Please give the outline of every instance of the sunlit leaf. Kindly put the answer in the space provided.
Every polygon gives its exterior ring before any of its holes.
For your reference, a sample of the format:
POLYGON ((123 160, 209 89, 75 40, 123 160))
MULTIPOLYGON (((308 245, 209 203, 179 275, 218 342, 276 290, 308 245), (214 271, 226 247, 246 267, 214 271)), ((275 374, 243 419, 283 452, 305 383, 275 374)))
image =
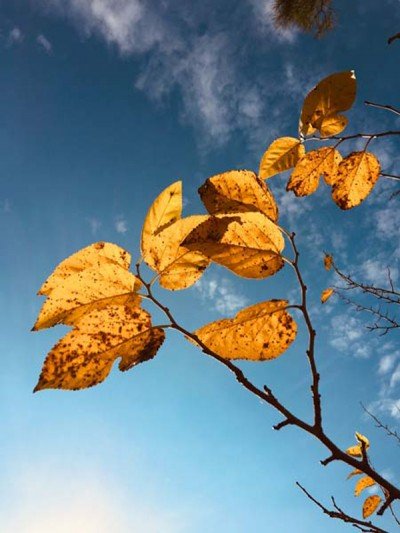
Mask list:
POLYGON ((368 496, 364 502, 363 507, 363 517, 364 519, 369 517, 370 516, 376 511, 382 500, 382 498, 378 495, 370 495, 372 496, 368 496))
POLYGON ((223 215, 212 216, 193 230, 182 244, 192 250, 199 251, 215 262, 224 266, 239 275, 248 278, 264 278, 274 274, 284 265, 281 253, 284 247, 284 240, 280 230, 265 214, 254 212, 223 215))
POLYGON ((327 271, 331 270, 333 263, 333 256, 329 254, 325 254, 324 257, 324 266, 327 271))
POLYGON ((152 238, 158 233, 176 221, 181 218, 182 208, 182 181, 177 181, 166 188, 155 200, 148 211, 142 229, 141 244, 142 256, 146 262, 151 261, 152 252, 153 248, 152 243, 152 238))
POLYGON ((348 474, 347 479, 349 479, 357 475, 359 475, 363 473, 362 471, 358 469, 354 469, 353 471, 348 474))
POLYGON ((74 329, 66 334, 53 348, 49 353, 44 363, 39 381, 34 391, 53 388, 74 390, 90 387, 103 381, 108 375, 116 358, 121 357, 119 367, 121 371, 125 371, 142 362, 154 357, 165 338, 164 330, 157 328, 152 328, 150 314, 134 305, 111 305, 104 309, 95 310, 87 314, 79 321, 74 329))
POLYGON ((348 448, 347 447, 346 453, 349 455, 357 457, 362 457, 362 449, 360 445, 355 445, 348 448))
POLYGON ((343 131, 346 127, 348 123, 348 119, 343 115, 338 115, 330 116, 323 118, 319 129, 322 138, 325 138, 337 135, 343 131))
POLYGON ((282 137, 277 139, 271 144, 263 155, 260 163, 259 174, 259 178, 266 179, 276 174, 287 170, 295 166, 300 158, 305 154, 305 150, 304 146, 298 139, 291 137, 282 137))
POLYGON ((356 431, 355 436, 356 438, 360 444, 365 444, 365 448, 367 449, 370 447, 370 443, 368 438, 360 433, 356 431))
POLYGON ((342 159, 338 151, 331 147, 322 147, 312 151, 303 156, 297 164, 289 179, 286 189, 294 192, 296 196, 306 196, 314 193, 317 189, 319 184, 320 176, 324 176, 326 181, 329 183, 333 180, 333 176, 337 174, 338 164, 342 159))
POLYGON ((370 193, 378 180, 380 173, 380 164, 376 157, 371 153, 361 151, 352 153, 341 161, 338 167, 337 177, 333 184, 332 193, 332 197, 335 203, 343 210, 350 209, 360 204, 370 193))
POLYGON ((340 112, 350 109, 354 102, 356 93, 356 80, 354 71, 347 71, 330 75, 322 80, 309 92, 304 101, 300 119, 299 128, 300 133, 305 136, 313 134, 317 129, 319 130, 324 120, 328 117, 333 117, 340 112))
POLYGON ((357 481, 354 492, 355 496, 359 496, 361 492, 367 488, 372 486, 375 485, 375 481, 372 478, 368 476, 364 476, 357 481))
POLYGON ((296 323, 286 310, 288 302, 284 300, 272 300, 254 305, 238 312, 234 318, 218 320, 202 327, 194 332, 205 345, 223 358, 230 359, 245 359, 258 361, 262 360, 273 359, 279 356, 286 350, 296 337, 297 327, 296 323))
POLYGON ((200 187, 199 192, 201 198, 209 213, 214 215, 219 214, 258 211, 263 213, 271 219, 276 222, 278 218, 278 208, 274 198, 267 185, 256 176, 254 172, 243 170, 233 170, 228 172, 211 177, 200 187))
POLYGON ((321 294, 321 303, 324 304, 333 294, 335 292, 333 288, 328 288, 324 290, 323 290, 321 294))

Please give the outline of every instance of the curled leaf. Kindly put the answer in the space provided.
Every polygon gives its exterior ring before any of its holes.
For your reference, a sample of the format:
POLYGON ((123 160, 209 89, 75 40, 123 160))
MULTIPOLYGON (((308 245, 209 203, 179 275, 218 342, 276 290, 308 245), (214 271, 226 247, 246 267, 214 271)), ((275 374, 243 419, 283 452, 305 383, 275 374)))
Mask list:
POLYGON ((321 294, 321 303, 323 304, 333 295, 334 291, 334 289, 332 288, 328 288, 324 290, 323 290, 321 294))
POLYGON ((370 516, 376 511, 382 500, 382 498, 378 495, 370 495, 372 496, 368 496, 364 502, 363 507, 363 517, 364 519, 369 517, 370 516))
POLYGON ((222 319, 204 326, 194 332, 205 345, 223 358, 230 359, 245 359, 257 361, 273 359, 281 355, 290 345, 296 337, 297 329, 296 323, 286 310, 288 302, 284 300, 273 300, 257 304, 239 311, 233 319, 222 319))
POLYGON ((355 436, 356 438, 360 444, 365 444, 366 449, 368 449, 370 447, 370 443, 368 438, 360 433, 356 431, 355 436))
POLYGON ((324 257, 324 266, 327 271, 331 270, 333 263, 333 256, 330 254, 325 254, 324 257))
POLYGON ((274 175, 287 170, 295 166, 300 158, 305 154, 305 150, 304 146, 298 139, 291 137, 282 137, 277 139, 271 144, 263 155, 260 163, 259 174, 259 178, 266 179, 274 175))
POLYGON ((346 479, 347 479, 347 480, 357 475, 359 475, 363 473, 362 471, 358 469, 354 469, 350 474, 349 473, 346 479))
POLYGON ((370 477, 368 476, 364 476, 357 481, 354 492, 355 496, 359 496, 362 491, 371 486, 375 485, 375 481, 370 477))

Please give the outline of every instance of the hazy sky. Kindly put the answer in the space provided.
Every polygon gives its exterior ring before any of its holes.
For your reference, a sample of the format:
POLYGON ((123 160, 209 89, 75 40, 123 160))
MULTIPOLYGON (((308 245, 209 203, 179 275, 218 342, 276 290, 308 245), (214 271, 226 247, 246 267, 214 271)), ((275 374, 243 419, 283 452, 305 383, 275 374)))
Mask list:
MULTIPOLYGON (((283 532, 309 533, 349 531, 344 525, 326 518, 295 486, 296 479, 328 505, 332 494, 347 511, 360 517, 362 500, 353 497, 353 482, 344 480, 349 470, 339 465, 319 466, 327 452, 296 429, 271 430, 280 417, 241 388, 227 372, 172 332, 155 359, 123 374, 116 369, 100 386, 80 392, 46 391, 32 395, 45 355, 67 328, 30 333, 42 301, 35 293, 57 263, 83 246, 99 240, 114 242, 128 249, 136 261, 142 221, 149 205, 160 191, 178 178, 183 180, 186 214, 203 212, 195 191, 208 176, 236 168, 256 169, 264 149, 277 136, 295 135, 303 97, 318 80, 332 72, 355 69, 358 81, 357 103, 349 113, 349 132, 400 129, 395 116, 363 105, 365 99, 399 106, 399 40, 387 47, 386 38, 400 30, 399 0, 337 0, 339 26, 322 41, 290 31, 278 33, 271 23, 271 0, 211 1, 161 0, 0 0, 0 242, 2 370, 1 374, 0 531, 16 533, 224 533, 283 532)), ((297 233, 302 254, 301 265, 310 288, 311 308, 318 331, 317 355, 322 377, 323 408, 328 432, 343 448, 353 444, 355 430, 370 436, 373 463, 399 484, 398 448, 363 415, 360 400, 396 429, 400 420, 400 355, 394 334, 379 338, 365 330, 363 317, 333 298, 321 309, 319 292, 334 281, 322 268, 323 250, 333 251, 338 264, 367 282, 386 283, 386 266, 391 264, 393 281, 398 284, 400 221, 397 199, 389 200, 397 184, 381 179, 368 201, 350 212, 341 212, 332 202, 324 184, 316 195, 300 200, 285 191, 285 180, 278 176, 270 181, 280 206, 282 224, 297 233)), ((293 277, 285 270, 269 281, 247 281, 213 265, 195 287, 179 293, 157 292, 189 330, 235 312, 241 307, 269 298, 297 298, 293 277)), ((278 361, 240 365, 258 385, 267 384, 301 416, 310 413, 308 369, 305 358, 305 335, 302 329, 295 344, 278 361)), ((399 143, 393 137, 370 145, 386 172, 399 173, 399 143)), ((362 146, 356 143, 344 147, 345 154, 362 146)))

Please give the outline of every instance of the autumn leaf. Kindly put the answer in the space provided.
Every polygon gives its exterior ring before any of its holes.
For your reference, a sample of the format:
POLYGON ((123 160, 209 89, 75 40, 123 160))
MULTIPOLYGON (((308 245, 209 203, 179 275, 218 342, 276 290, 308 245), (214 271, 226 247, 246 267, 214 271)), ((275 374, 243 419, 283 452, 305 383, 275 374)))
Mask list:
POLYGON ((324 266, 327 271, 331 270, 333 263, 333 256, 329 254, 325 254, 324 257, 324 266))
POLYGON ((359 496, 362 491, 371 486, 375 485, 375 481, 370 477, 368 476, 364 476, 357 481, 354 492, 355 496, 359 496))
POLYGON ((323 175, 325 179, 329 184, 333 181, 338 169, 338 165, 342 158, 338 151, 331 147, 323 147, 309 152, 300 159, 290 177, 286 189, 288 191, 292 190, 298 197, 310 195, 316 191, 319 185, 320 176, 323 175))
POLYGON ((74 325, 83 315, 96 309, 100 309, 112 304, 134 302, 137 306, 141 298, 135 293, 140 287, 140 282, 132 273, 128 272, 130 261, 130 256, 125 250, 109 243, 96 243, 79 251, 61 263, 40 289, 40 294, 47 294, 47 298, 42 307, 33 330, 38 330, 60 324, 74 325))
POLYGON ((259 179, 266 179, 276 174, 287 170, 295 166, 300 158, 305 154, 305 150, 304 146, 298 139, 291 137, 282 137, 277 139, 271 144, 263 155, 260 162, 259 173, 259 179))
POLYGON ((364 444, 366 449, 367 449, 370 447, 370 443, 368 438, 360 433, 356 431, 355 436, 357 440, 360 444, 364 444))
POLYGON ((284 247, 284 240, 280 230, 265 214, 253 212, 231 215, 223 215, 211 216, 204 222, 196 227, 186 238, 183 245, 189 249, 200 252, 213 261, 229 269, 242 277, 251 278, 263 278, 273 275, 284 265, 281 253, 284 247))
POLYGON ((305 136, 313 134, 317 129, 320 130, 324 121, 328 118, 337 118, 338 123, 340 123, 340 117, 337 117, 338 113, 350 109, 354 102, 356 93, 356 80, 354 71, 347 71, 330 75, 322 80, 309 92, 304 101, 299 124, 299 132, 305 136))
POLYGON ((363 505, 363 519, 367 518, 373 514, 376 510, 380 504, 382 500, 380 496, 378 495, 372 495, 368 497, 367 497, 363 505))
POLYGON ((209 213, 213 215, 217 214, 236 213, 254 211, 262 212, 274 222, 278 221, 278 208, 274 198, 267 185, 256 176, 255 173, 247 170, 232 170, 209 178, 200 188, 199 193, 202 200, 209 213))
POLYGON ((93 386, 103 381, 108 375, 115 360, 120 356, 119 370, 125 371, 142 362, 154 358, 165 337, 163 329, 151 327, 150 314, 133 304, 124 305, 110 305, 104 309, 97 309, 83 316, 74 329, 66 334, 52 349, 45 360, 39 380, 33 392, 45 389, 61 389, 76 390, 93 386))
POLYGON ((370 445, 369 441, 367 437, 356 431, 355 435, 357 440, 359 444, 349 447, 346 451, 347 454, 358 457, 362 457, 363 453, 363 446, 365 447, 365 451, 369 449, 370 445))
POLYGON ((357 475, 359 475, 363 473, 362 471, 358 469, 354 469, 349 475, 348 473, 347 479, 349 479, 357 475))
POLYGON ((338 115, 328 116, 324 118, 321 122, 320 129, 319 127, 320 133, 322 138, 325 138, 337 135, 343 131, 346 127, 348 123, 348 119, 343 115, 338 115))
POLYGON ((321 294, 321 303, 324 304, 333 294, 335 292, 333 288, 328 288, 324 290, 323 290, 321 294))
POLYGON ((361 151, 359 152, 353 152, 341 161, 338 167, 337 176, 333 184, 332 193, 332 197, 334 201, 341 209, 345 210, 350 209, 360 204, 370 194, 378 179, 381 171, 379 162, 373 153, 361 151))
POLYGON ((155 200, 148 211, 142 228, 141 245, 142 256, 146 262, 152 261, 152 253, 153 249, 152 240, 155 235, 176 221, 181 218, 182 210, 182 181, 177 181, 166 188, 155 200))
POLYGON ((288 302, 284 300, 272 300, 253 305, 238 312, 234 318, 219 320, 206 325, 193 332, 209 349, 226 359, 245 359, 257 361, 272 359, 276 358, 286 351, 295 338, 297 331, 297 325, 286 309, 288 302))

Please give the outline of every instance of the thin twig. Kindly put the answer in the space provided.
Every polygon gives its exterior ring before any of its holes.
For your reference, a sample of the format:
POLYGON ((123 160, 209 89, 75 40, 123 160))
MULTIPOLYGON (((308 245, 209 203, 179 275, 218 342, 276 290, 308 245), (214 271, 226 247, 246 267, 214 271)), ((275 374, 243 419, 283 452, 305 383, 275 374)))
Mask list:
POLYGON ((372 102, 368 101, 364 101, 364 103, 365 105, 381 109, 389 111, 395 113, 396 115, 400 115, 400 110, 390 105, 386 105, 372 102))

